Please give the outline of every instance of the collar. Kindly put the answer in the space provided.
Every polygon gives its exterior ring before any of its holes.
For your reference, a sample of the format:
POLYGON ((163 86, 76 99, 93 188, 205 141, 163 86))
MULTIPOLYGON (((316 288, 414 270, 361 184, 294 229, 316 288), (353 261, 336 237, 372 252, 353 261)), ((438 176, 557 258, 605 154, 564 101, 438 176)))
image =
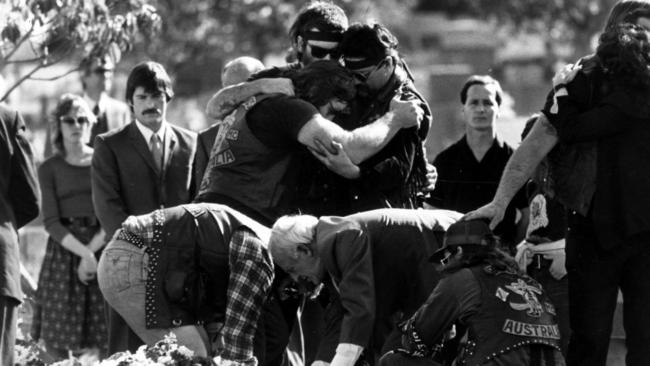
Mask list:
MULTIPOLYGON (((498 150, 503 149, 505 145, 505 141, 497 134, 496 134, 489 149, 486 151, 498 150)), ((467 134, 465 133, 457 143, 464 149, 468 151, 472 154, 473 154, 471 147, 469 145, 467 138, 467 134)))
MULTIPOLYGON (((149 143, 151 138, 154 133, 154 132, 136 119, 135 120, 136 126, 144 138, 147 143, 148 145, 149 143)), ((161 143, 165 141, 165 136, 167 128, 167 123, 168 122, 164 121, 161 125, 161 127, 156 133, 160 139, 161 143)))
POLYGON ((99 106, 99 111, 103 113, 106 109, 106 100, 108 97, 106 92, 101 92, 99 100, 95 100, 90 97, 85 93, 83 94, 83 98, 86 102, 92 111, 94 110, 95 106, 99 106))

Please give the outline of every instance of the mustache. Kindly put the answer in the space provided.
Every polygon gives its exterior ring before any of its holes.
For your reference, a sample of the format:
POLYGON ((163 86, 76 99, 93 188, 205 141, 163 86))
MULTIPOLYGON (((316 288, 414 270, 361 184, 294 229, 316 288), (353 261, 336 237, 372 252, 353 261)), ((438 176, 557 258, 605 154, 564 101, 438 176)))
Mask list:
POLYGON ((151 113, 156 114, 160 114, 160 113, 159 109, 155 108, 149 108, 151 109, 147 109, 142 112, 144 114, 149 114, 151 113))

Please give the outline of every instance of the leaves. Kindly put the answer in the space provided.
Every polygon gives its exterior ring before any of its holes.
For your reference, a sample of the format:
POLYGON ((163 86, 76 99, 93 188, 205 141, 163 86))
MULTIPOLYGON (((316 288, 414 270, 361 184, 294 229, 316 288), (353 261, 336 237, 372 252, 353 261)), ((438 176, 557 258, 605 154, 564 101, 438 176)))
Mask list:
MULTIPOLYGON (((161 28, 162 21, 155 8, 144 0, 15 0, 10 4, 0 3, 0 55, 2 59, 1 68, 8 64, 17 62, 24 63, 32 61, 43 67, 48 66, 73 57, 101 57, 110 54, 117 62, 122 53, 131 51, 134 41, 142 38, 146 40, 154 37, 161 28), (15 59, 16 51, 28 43, 33 55, 26 59, 15 59)), ((19 77, 19 82, 26 80, 19 77)), ((15 85, 8 89, 14 90, 15 85)), ((38 67, 30 72, 37 71, 38 67)))

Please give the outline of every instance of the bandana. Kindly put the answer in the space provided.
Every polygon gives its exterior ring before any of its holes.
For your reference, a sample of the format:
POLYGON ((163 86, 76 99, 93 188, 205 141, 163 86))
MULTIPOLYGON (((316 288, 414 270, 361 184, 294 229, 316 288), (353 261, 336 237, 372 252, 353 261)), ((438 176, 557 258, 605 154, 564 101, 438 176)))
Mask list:
POLYGON ((318 41, 335 42, 339 43, 342 39, 342 32, 332 32, 310 31, 304 31, 304 38, 307 40, 318 41))

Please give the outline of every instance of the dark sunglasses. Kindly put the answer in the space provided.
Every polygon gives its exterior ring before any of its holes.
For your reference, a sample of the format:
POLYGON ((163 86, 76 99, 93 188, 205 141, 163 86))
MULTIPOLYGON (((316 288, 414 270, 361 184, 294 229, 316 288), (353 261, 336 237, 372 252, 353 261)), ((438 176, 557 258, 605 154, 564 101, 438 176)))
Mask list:
POLYGON ((328 55, 330 55, 332 59, 338 59, 340 55, 340 54, 337 47, 330 49, 325 48, 311 45, 309 45, 311 49, 311 55, 315 58, 320 58, 318 59, 324 58, 328 55))
POLYGON ((386 65, 388 60, 384 59, 378 64, 371 68, 369 67, 365 68, 366 70, 362 71, 363 68, 356 69, 352 69, 348 66, 349 62, 346 62, 346 67, 350 68, 353 73, 354 77, 358 80, 362 81, 366 81, 370 76, 372 73, 380 69, 386 65))
POLYGON ((74 125, 75 123, 79 123, 80 125, 89 124, 90 122, 89 118, 84 116, 80 116, 76 118, 67 116, 63 116, 59 118, 59 122, 64 123, 70 125, 74 125))
POLYGON ((113 73, 114 70, 112 69, 100 67, 93 69, 93 73, 98 74, 104 74, 108 72, 109 73, 113 73))

